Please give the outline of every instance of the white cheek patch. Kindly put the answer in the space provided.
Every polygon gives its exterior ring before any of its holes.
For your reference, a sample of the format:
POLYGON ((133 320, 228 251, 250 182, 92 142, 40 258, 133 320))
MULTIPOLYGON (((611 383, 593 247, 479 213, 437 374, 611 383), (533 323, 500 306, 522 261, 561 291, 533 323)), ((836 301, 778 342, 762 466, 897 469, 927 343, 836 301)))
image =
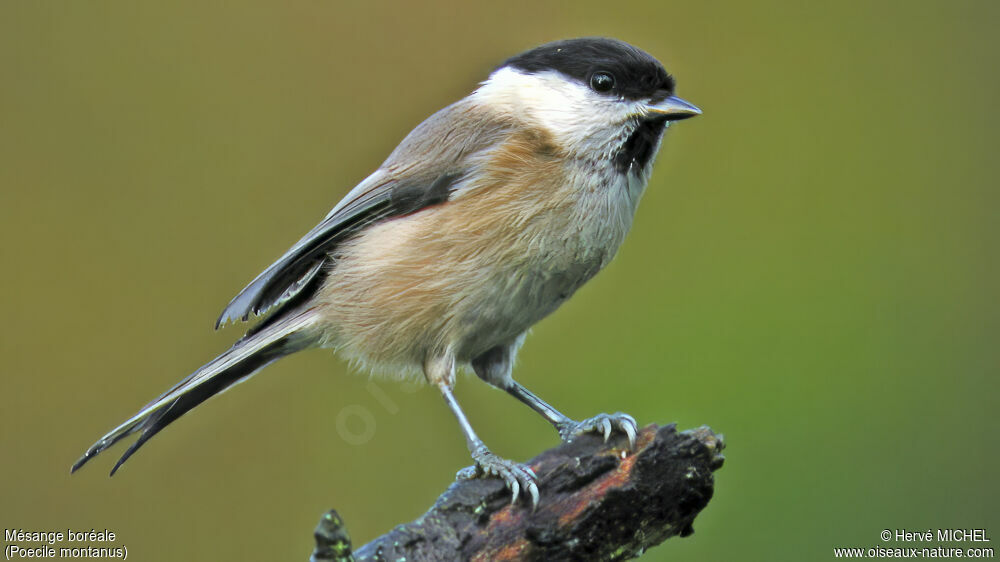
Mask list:
POLYGON ((495 72, 473 95, 486 105, 515 115, 533 125, 541 127, 550 133, 568 149, 581 152, 595 150, 599 153, 606 153, 610 150, 606 143, 617 142, 625 122, 638 111, 639 104, 601 95, 586 86, 553 71, 528 74, 506 66, 495 72))

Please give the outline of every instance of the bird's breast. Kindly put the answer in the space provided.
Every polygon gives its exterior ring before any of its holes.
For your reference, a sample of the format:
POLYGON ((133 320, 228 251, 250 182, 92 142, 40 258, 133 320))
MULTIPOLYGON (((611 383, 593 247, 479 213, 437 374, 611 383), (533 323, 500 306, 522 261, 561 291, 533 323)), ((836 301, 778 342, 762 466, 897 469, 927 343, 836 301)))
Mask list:
POLYGON ((527 174, 517 169, 485 179, 493 184, 473 186, 448 202, 369 227, 338 248, 336 260, 316 300, 325 321, 328 342, 353 358, 392 371, 419 366, 428 353, 448 347, 464 362, 495 346, 508 343, 555 309, 611 260, 629 229, 637 200, 634 186, 622 175, 548 163, 542 173, 527 174))

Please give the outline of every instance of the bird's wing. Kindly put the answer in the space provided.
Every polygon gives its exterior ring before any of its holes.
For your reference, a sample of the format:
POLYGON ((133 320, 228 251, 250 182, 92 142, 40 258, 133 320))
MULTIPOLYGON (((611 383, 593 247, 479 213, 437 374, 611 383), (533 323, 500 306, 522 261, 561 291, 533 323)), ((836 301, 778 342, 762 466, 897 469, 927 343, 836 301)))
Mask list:
POLYGON ((415 212, 426 207, 446 201, 470 169, 472 156, 496 145, 509 131, 508 124, 499 120, 486 118, 469 103, 458 102, 438 112, 416 127, 400 144, 378 170, 359 184, 317 225, 275 262, 261 273, 230 302, 216 322, 216 328, 230 321, 247 320, 251 314, 260 315, 302 293, 304 288, 317 286, 309 282, 320 275, 332 249, 346 238, 374 222, 415 212))

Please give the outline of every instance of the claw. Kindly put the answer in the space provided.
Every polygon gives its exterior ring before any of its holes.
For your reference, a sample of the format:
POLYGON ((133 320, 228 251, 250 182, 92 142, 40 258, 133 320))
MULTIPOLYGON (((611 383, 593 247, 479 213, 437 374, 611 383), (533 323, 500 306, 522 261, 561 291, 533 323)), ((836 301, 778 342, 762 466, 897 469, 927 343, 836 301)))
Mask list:
POLYGON ((529 482, 527 489, 532 501, 532 507, 533 511, 537 508, 539 500, 539 492, 537 484, 534 482, 529 482))
POLYGON ((629 422, 622 424, 622 428, 626 434, 628 439, 630 451, 634 450, 636 445, 636 425, 633 420, 630 419, 629 422))
POLYGON ((612 429, 612 425, 608 418, 601 419, 601 425, 603 432, 604 442, 607 442, 610 437, 612 429))
POLYGON ((580 422, 568 422, 557 426, 564 441, 571 442, 573 437, 589 432, 602 433, 606 443, 609 439, 612 433, 616 430, 626 433, 630 451, 635 449, 638 430, 638 424, 632 416, 620 412, 613 414, 601 414, 580 422))
POLYGON ((523 489, 531 497, 533 510, 538 505, 539 495, 536 475, 532 469, 498 457, 483 446, 473 451, 472 456, 476 464, 458 472, 457 477, 463 479, 486 476, 502 479, 511 493, 511 504, 516 503, 523 489))
POLYGON ((520 486, 515 478, 509 476, 506 480, 507 486, 510 488, 512 496, 510 504, 515 504, 519 496, 520 490, 520 486))

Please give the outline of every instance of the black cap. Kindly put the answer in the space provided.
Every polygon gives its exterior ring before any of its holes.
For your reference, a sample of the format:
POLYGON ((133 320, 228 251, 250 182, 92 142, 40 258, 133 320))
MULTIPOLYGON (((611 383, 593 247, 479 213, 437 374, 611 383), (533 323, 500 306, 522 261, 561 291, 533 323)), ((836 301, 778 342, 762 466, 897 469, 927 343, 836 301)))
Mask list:
POLYGON ((590 87, 595 74, 610 74, 614 80, 613 88, 601 92, 634 100, 666 97, 674 94, 675 82, 658 61, 646 52, 622 41, 610 38, 588 37, 551 42, 517 55, 507 60, 497 68, 511 67, 526 73, 554 71, 590 87))

